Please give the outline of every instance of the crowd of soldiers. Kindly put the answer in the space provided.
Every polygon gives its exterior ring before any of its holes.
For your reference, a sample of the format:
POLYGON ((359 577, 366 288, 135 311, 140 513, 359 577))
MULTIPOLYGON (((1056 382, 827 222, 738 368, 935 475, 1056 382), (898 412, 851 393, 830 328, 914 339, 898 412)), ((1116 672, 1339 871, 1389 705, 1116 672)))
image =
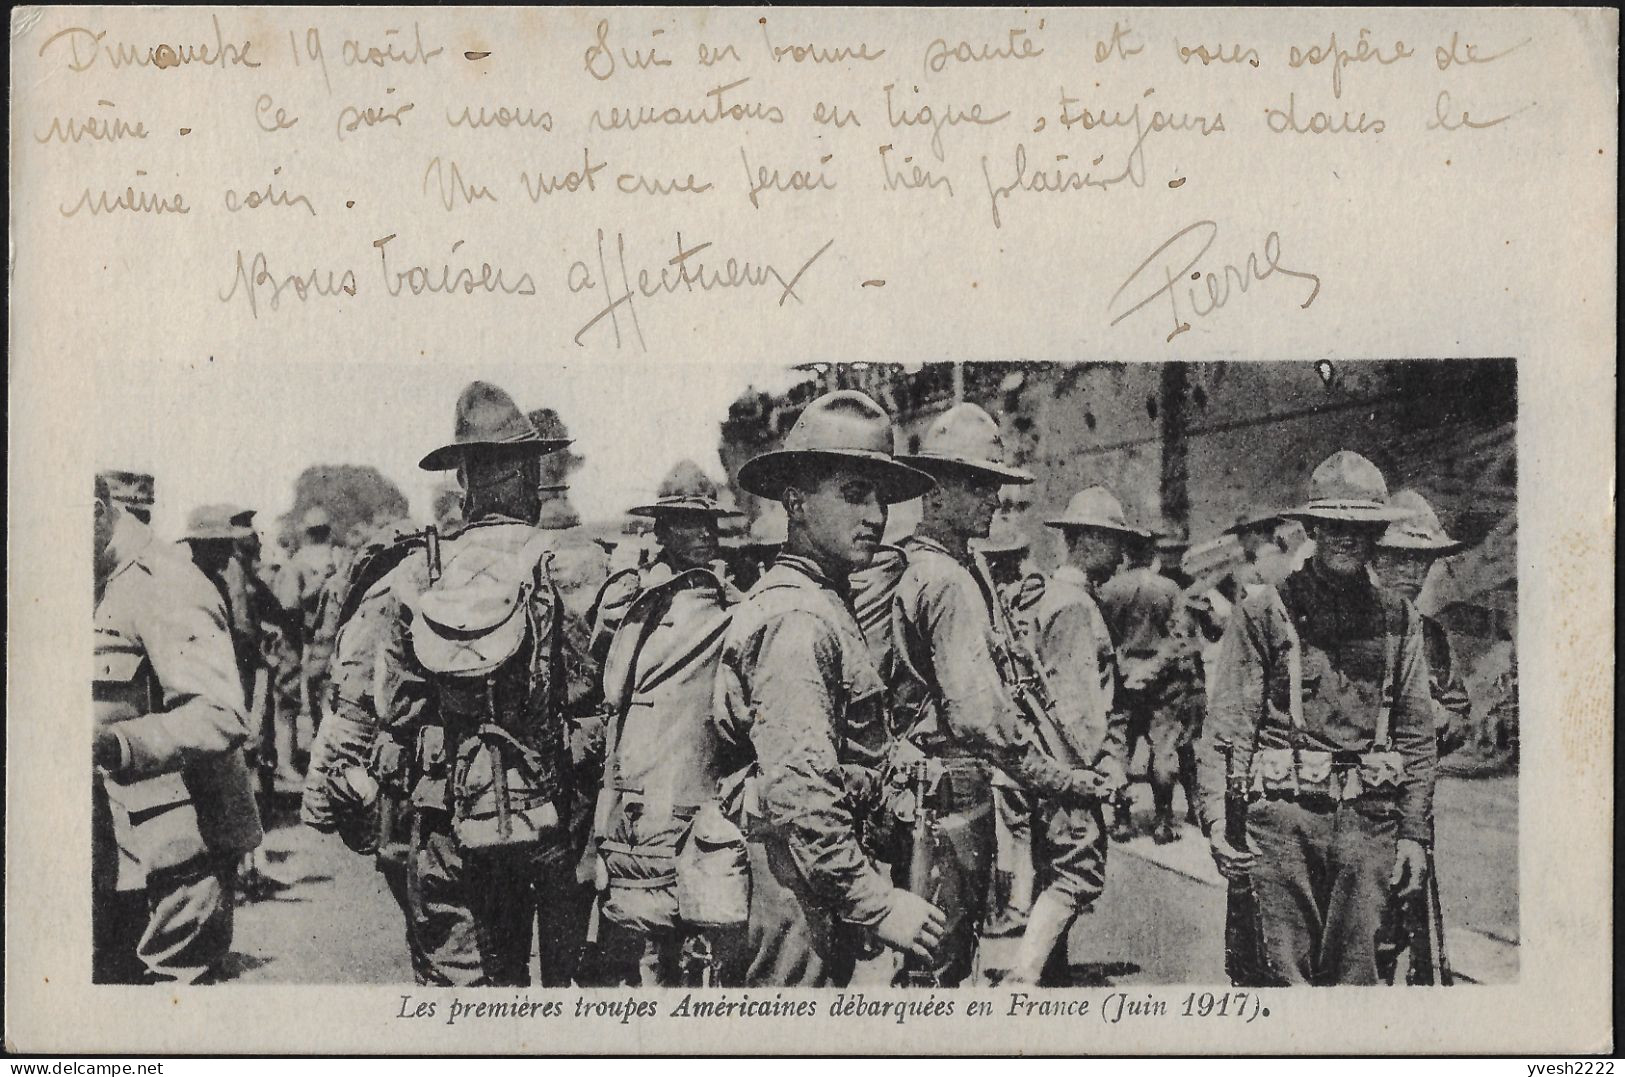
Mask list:
POLYGON ((267 581, 249 511, 230 505, 198 509, 180 545, 159 544, 150 530, 151 480, 114 471, 96 476, 95 977, 102 982, 206 981, 230 948, 233 902, 265 881, 256 853, 277 784, 301 795, 301 821, 373 859, 400 908, 414 978, 424 985, 529 985, 640 985, 844 986, 861 963, 888 963, 895 985, 1065 984, 1077 918, 1105 893, 1110 843, 1135 837, 1128 780, 1143 756, 1154 843, 1181 841, 1176 792, 1230 886, 1229 967, 1235 982, 1266 985, 1394 982, 1440 982, 1445 974, 1432 873, 1432 803, 1438 757, 1458 744, 1467 704, 1444 631, 1413 605, 1434 560, 1459 549, 1418 493, 1389 495, 1381 471, 1355 452, 1337 452, 1314 470, 1303 505, 1245 515, 1230 530, 1244 556, 1221 580, 1184 575, 1185 535, 1132 522, 1110 489, 1084 488, 1048 523, 1066 547, 1062 566, 1041 574, 1022 535, 994 523, 1002 493, 1035 480, 1007 462, 995 419, 968 402, 939 415, 912 454, 896 453, 892 419, 865 394, 843 389, 810 401, 779 447, 743 464, 738 486, 782 508, 783 534, 724 537, 730 512, 700 469, 685 463, 635 515, 652 521, 655 554, 608 576, 589 603, 566 601, 541 513, 543 457, 569 444, 543 435, 501 388, 475 381, 456 400, 453 439, 422 458, 423 470, 457 473, 456 522, 420 530, 388 520, 346 552, 320 508, 301 519, 304 543, 267 581), (1284 579, 1265 580, 1257 556, 1284 520, 1301 522, 1309 541, 1284 579), (883 543, 892 506, 919 499, 921 520, 908 537, 883 543), (1008 968, 983 968, 983 939, 1019 933, 1008 968))

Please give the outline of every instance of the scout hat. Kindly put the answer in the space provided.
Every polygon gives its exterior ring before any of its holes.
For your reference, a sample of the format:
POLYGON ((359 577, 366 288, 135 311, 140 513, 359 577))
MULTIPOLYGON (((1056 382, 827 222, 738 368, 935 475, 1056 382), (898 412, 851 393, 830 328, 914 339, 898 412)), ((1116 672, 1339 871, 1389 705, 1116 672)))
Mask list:
POLYGON ((251 528, 233 522, 242 510, 237 506, 226 504, 210 504, 197 507, 189 514, 185 532, 179 541, 200 541, 223 540, 232 541, 249 537, 252 533, 251 528))
POLYGON ((931 477, 894 459, 894 431, 888 415, 870 397, 853 390, 839 390, 811 400, 783 440, 782 448, 759 455, 743 464, 738 474, 739 485, 756 496, 777 500, 797 473, 809 463, 831 463, 858 470, 874 481, 882 501, 889 504, 918 498, 935 484, 931 477))
POLYGON ((1444 530, 1434 510, 1424 497, 1414 490, 1406 489, 1394 494, 1389 503, 1394 509, 1408 509, 1412 515, 1390 524, 1378 542, 1378 548, 1426 552, 1442 558, 1465 549, 1468 544, 1452 538, 1444 530))
POLYGON ((1234 522, 1223 530, 1221 534, 1236 534, 1242 531, 1257 528, 1273 527, 1284 520, 1283 514, 1271 509, 1253 508, 1239 513, 1234 522))
POLYGON ((1324 460, 1310 476, 1308 503, 1281 513, 1284 518, 1306 520, 1312 519, 1351 522, 1384 523, 1410 516, 1412 509, 1394 507, 1389 502, 1386 481, 1377 466, 1362 455, 1341 449, 1324 460))
POLYGON ((986 556, 992 556, 1025 552, 1030 546, 1029 540, 1017 528, 1005 521, 996 521, 986 538, 972 539, 969 545, 986 556))
POLYGON ((662 481, 657 491, 658 500, 651 504, 640 505, 628 510, 629 514, 652 518, 667 514, 682 513, 700 514, 716 518, 741 514, 720 504, 717 499, 718 487, 692 460, 684 459, 675 464, 662 481))
POLYGON ((429 452, 419 463, 420 468, 427 471, 453 470, 461 463, 467 450, 476 449, 515 455, 540 455, 556 451, 570 445, 569 439, 544 438, 506 392, 494 385, 481 381, 473 381, 463 390, 456 403, 453 442, 429 452))
POLYGON ((230 518, 230 522, 236 526, 252 529, 254 519, 257 514, 257 510, 253 509, 240 509, 233 514, 230 518))
POLYGON ((919 452, 897 457, 905 464, 933 474, 957 470, 982 479, 1004 484, 1031 484, 1036 480, 1028 471, 1006 465, 1004 448, 997 423, 984 409, 972 403, 961 403, 941 414, 924 433, 919 452))
POLYGON ((109 500, 121 506, 150 512, 155 500, 154 496, 155 478, 148 474, 114 470, 105 470, 98 473, 97 478, 105 485, 109 500))
POLYGON ((1092 528, 1115 531, 1149 540, 1150 531, 1127 524, 1121 501, 1104 486, 1095 485, 1077 493, 1070 500, 1064 513, 1060 516, 1045 521, 1046 525, 1057 529, 1092 528))

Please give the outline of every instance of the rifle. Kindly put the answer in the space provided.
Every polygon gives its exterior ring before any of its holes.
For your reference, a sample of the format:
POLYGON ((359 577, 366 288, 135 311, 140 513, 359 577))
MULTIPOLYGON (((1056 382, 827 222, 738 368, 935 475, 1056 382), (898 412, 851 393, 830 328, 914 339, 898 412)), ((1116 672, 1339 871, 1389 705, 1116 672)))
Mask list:
POLYGON ((1450 969, 1445 948, 1444 927, 1433 854, 1431 848, 1428 852, 1428 879, 1423 892, 1408 903, 1418 922, 1413 921, 1411 934, 1407 941, 1410 949, 1410 961, 1406 977, 1406 984, 1448 986, 1453 985, 1453 975, 1450 969))
MULTIPOLYGON (((938 823, 933 802, 934 789, 928 760, 919 759, 910 766, 910 778, 915 804, 908 877, 909 891, 933 904, 932 876, 935 865, 938 823)), ((897 986, 915 986, 933 987, 941 986, 936 969, 911 956, 906 956, 897 981, 897 986)))
MULTIPOLYGON (((1228 881, 1225 935, 1225 956, 1226 972, 1235 987, 1269 986, 1271 982, 1262 958, 1262 932, 1257 898, 1250 878, 1228 881)), ((1236 766, 1233 747, 1223 743, 1218 747, 1225 760, 1225 842, 1238 851, 1247 850, 1248 775, 1236 766)))

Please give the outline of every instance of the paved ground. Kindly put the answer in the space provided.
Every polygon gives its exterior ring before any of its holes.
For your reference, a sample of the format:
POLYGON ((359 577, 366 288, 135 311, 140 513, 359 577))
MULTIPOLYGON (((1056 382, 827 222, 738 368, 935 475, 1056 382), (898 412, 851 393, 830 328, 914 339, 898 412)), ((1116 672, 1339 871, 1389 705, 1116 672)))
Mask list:
MULTIPOLYGON (((266 842, 270 869, 288 885, 271 899, 240 907, 230 972, 242 983, 408 983, 411 979, 402 943, 400 914, 370 862, 349 852, 336 837, 321 836, 280 815, 266 842)), ((1158 847, 1143 837, 1113 848, 1106 894, 1095 910, 1080 919, 1070 941, 1074 971, 1084 982, 1222 984, 1223 888, 1198 834, 1188 829, 1180 842, 1158 847)), ((1438 794, 1438 861, 1450 959, 1461 975, 1477 982, 1511 982, 1518 977, 1517 778, 1509 776, 1479 780, 1442 779, 1438 794)), ((990 940, 983 964, 996 968, 1008 960, 1010 941, 990 940)), ((888 978, 885 966, 874 963, 860 972, 863 983, 884 984, 888 978)))

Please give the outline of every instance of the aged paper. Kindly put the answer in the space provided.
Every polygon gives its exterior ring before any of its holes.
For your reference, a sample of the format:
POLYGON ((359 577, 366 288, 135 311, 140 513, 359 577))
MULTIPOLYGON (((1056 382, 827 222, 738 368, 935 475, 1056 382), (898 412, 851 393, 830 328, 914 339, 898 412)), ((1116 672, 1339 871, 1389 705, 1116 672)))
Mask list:
POLYGON ((8 1050, 63 1052, 1583 1052, 1611 1046, 1613 613, 1618 14, 1594 10, 22 8, 11 22, 10 395, 5 1033, 8 1050), (371 864, 298 824, 297 785, 266 824, 271 893, 239 906, 225 985, 91 985, 91 724, 84 721, 91 642, 90 478, 104 469, 155 476, 151 527, 163 542, 194 534, 201 504, 253 506, 267 550, 308 523, 294 489, 307 467, 355 465, 392 482, 414 527, 436 520, 443 476, 418 470, 419 457, 450 440, 458 390, 479 378, 565 423, 582 461, 563 471, 574 513, 612 546, 676 461, 692 457, 754 516, 762 509, 734 485, 741 461, 776 444, 800 402, 835 386, 866 389, 915 434, 947 402, 977 401, 1040 475, 1024 507, 1039 522, 1089 482, 1106 482, 1140 521, 1177 520, 1199 544, 1250 499, 1295 504, 1323 455, 1350 447, 1443 500, 1445 525, 1471 531, 1505 601, 1472 600, 1482 641, 1513 653, 1514 769, 1440 807, 1440 875, 1461 981, 1449 988, 1232 989, 1223 973, 1225 895, 1199 831, 1113 846, 1102 907, 1073 934, 1095 977, 1066 988, 890 988, 884 971, 846 987, 462 988, 415 985, 397 910, 371 864), (1171 465, 1169 401, 1191 409, 1186 463, 1171 465))

